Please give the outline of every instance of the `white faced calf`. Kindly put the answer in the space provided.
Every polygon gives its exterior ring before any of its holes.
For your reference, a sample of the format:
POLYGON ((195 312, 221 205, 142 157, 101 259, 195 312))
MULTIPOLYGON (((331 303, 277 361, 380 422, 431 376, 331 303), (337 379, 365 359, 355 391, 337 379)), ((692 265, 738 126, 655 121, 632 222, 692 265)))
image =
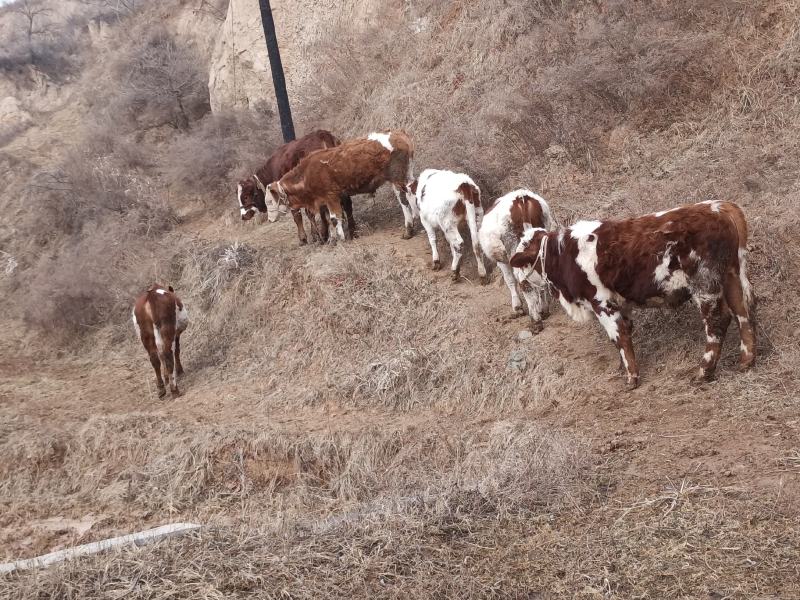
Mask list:
POLYGON ((497 199, 484 217, 479 233, 480 245, 486 256, 495 261, 502 273, 505 282, 511 294, 512 310, 517 317, 524 314, 519 292, 525 297, 531 323, 531 330, 537 333, 542 330, 542 316, 547 314, 546 288, 541 281, 523 280, 518 284, 514 276, 513 269, 509 264, 525 231, 532 228, 553 229, 554 223, 548 204, 542 197, 526 189, 521 189, 509 193, 497 199))
POLYGON ((483 215, 479 188, 469 176, 444 170, 425 169, 411 187, 415 194, 422 224, 427 233, 432 252, 432 268, 437 271, 441 268, 436 239, 436 228, 441 228, 450 246, 452 255, 451 276, 454 282, 460 278, 460 267, 463 254, 463 239, 457 227, 466 220, 470 232, 473 250, 482 282, 486 281, 486 272, 481 255, 478 234, 483 215))
POLYGON ((188 324, 188 312, 170 285, 166 290, 163 286, 154 284, 136 298, 133 310, 133 322, 137 335, 148 353, 152 365, 155 371, 160 398, 166 394, 165 384, 162 378, 162 365, 165 380, 174 398, 180 394, 177 384, 177 376, 184 374, 180 359, 180 336, 188 324))

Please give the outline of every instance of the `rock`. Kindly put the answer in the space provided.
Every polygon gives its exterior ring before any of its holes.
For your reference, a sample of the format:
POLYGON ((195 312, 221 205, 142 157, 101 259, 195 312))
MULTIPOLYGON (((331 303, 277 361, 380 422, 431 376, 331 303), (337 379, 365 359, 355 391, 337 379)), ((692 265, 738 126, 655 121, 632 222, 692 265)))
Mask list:
POLYGON ((514 350, 510 353, 509 358, 508 365, 511 370, 520 371, 524 371, 527 367, 526 353, 522 350, 514 350))
POLYGON ((528 330, 523 330, 519 332, 517 337, 519 341, 523 342, 528 340, 532 338, 533 334, 528 330))
MULTIPOLYGON (((289 96, 294 108, 296 103, 302 102, 302 90, 310 83, 315 71, 307 65, 316 60, 324 60, 325 53, 339 51, 319 47, 320 41, 329 39, 329 33, 339 22, 345 23, 351 32, 365 31, 379 21, 386 27, 409 27, 419 19, 412 9, 404 12, 403 3, 382 3, 368 0, 274 0, 271 4, 289 96)), ((209 92, 212 111, 238 106, 250 107, 265 106, 271 108, 275 107, 274 90, 257 0, 230 0, 225 19, 212 52, 209 71, 209 92)))
POLYGON ((14 96, 9 96, 0 100, 0 126, 4 127, 29 124, 31 121, 31 115, 21 107, 19 101, 14 96))

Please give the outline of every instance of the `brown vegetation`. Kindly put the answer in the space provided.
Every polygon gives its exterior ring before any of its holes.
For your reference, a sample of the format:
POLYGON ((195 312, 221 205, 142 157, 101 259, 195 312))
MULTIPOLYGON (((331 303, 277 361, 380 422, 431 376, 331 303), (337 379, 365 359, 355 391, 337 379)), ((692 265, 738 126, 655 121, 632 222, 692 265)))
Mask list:
MULTIPOLYGON (((558 219, 628 216, 704 199, 731 199, 743 207, 752 230, 750 274, 759 302, 759 365, 749 374, 735 374, 735 333, 723 349, 719 381, 696 388, 686 382, 702 337, 694 308, 638 313, 634 342, 645 374, 640 391, 621 394, 615 353, 599 328, 569 324, 556 306, 544 332, 529 342, 516 339, 521 323, 503 319, 508 309, 505 287, 442 283, 426 272, 428 249, 423 237, 401 242, 392 234, 400 218, 390 191, 354 204, 365 227, 358 240, 337 246, 297 249, 292 224, 239 223, 233 186, 277 146, 279 127, 271 113, 206 114, 205 96, 194 85, 206 78, 192 48, 167 28, 143 35, 172 5, 115 14, 114 39, 96 48, 80 45, 72 106, 45 116, 0 146, 0 289, 7 301, 0 334, 0 557, 10 560, 175 520, 196 520, 208 526, 198 536, 12 576, 0 584, 2 598, 197 597, 707 597, 795 597, 800 591, 796 552, 800 504, 797 401, 800 271, 798 160, 800 11, 788 2, 467 1, 409 3, 407 21, 354 36, 344 23, 330 23, 330 37, 309 60, 313 83, 292 99, 299 134, 321 126, 343 138, 386 127, 407 129, 417 142, 415 168, 450 168, 472 174, 488 199, 522 184, 545 196, 558 219), (183 342, 184 397, 166 403, 155 400, 151 371, 130 326, 130 299, 152 280, 174 285, 192 316, 183 342), (152 73, 138 62, 152 51, 188 76, 191 101, 182 109, 137 82, 152 73), (65 524, 89 521, 88 531, 65 524)), ((476 279, 471 261, 463 274, 476 279)))

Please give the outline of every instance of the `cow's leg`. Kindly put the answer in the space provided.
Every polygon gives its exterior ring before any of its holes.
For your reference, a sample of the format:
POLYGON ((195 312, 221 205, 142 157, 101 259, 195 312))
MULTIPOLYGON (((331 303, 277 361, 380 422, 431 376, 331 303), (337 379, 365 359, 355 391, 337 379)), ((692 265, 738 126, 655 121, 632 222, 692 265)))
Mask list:
MULTIPOLYGON (((343 241, 346 239, 345 230, 345 219, 339 196, 328 198, 326 203, 328 208, 331 226, 335 229, 338 239, 343 241)), ((332 235, 329 242, 334 244, 334 239, 332 235)))
POLYGON ((409 239, 414 235, 413 224, 413 211, 410 204, 406 190, 406 186, 392 183, 393 187, 397 199, 400 205, 404 215, 405 229, 401 239, 409 239))
POLYGON ((504 281, 510 292, 511 296, 512 310, 515 317, 522 316, 524 312, 520 298, 517 289, 517 284, 514 276, 512 267, 507 263, 501 262, 497 262, 497 265, 500 269, 502 273, 504 281))
POLYGON ((296 225, 297 229, 298 237, 301 245, 307 244, 307 238, 306 233, 304 227, 303 220, 302 209, 291 209, 292 217, 296 225))
POLYGON ((318 224, 319 222, 319 229, 320 243, 323 244, 328 242, 329 238, 329 211, 327 206, 322 205, 324 206, 320 206, 318 213, 319 217, 318 224))
POLYGON ((431 247, 432 257, 432 268, 435 272, 441 269, 441 264, 437 246, 436 230, 434 225, 430 223, 422 216, 421 221, 423 226, 427 234, 428 240, 431 247))
POLYGON ((180 358, 180 338, 181 332, 177 332, 175 338, 175 374, 178 376, 182 376, 184 373, 180 358))
POLYGON ((755 360, 755 336, 753 311, 743 291, 744 287, 740 279, 740 274, 731 269, 727 274, 724 284, 724 294, 726 302, 731 311, 736 318, 741 340, 740 345, 740 355, 739 368, 743 370, 751 367, 755 360))
POLYGON ((539 333, 543 330, 543 325, 541 313, 542 301, 542 289, 535 287, 527 280, 523 280, 520 284, 520 288, 528 306, 530 322, 530 329, 534 334, 539 333))
POLYGON ((450 246, 452 255, 451 272, 451 278, 454 283, 459 281, 460 275, 460 269, 463 256, 463 249, 464 243, 456 223, 445 223, 443 229, 446 238, 450 246))
POLYGON ((175 368, 174 351, 175 331, 173 326, 162 326, 160 330, 160 335, 162 340, 161 359, 164 371, 165 383, 170 389, 172 396, 176 398, 180 394, 178 389, 175 368))
POLYGON ((470 233, 472 247, 476 262, 479 276, 482 284, 488 283, 486 268, 485 267, 478 237, 478 233, 483 219, 483 210, 479 206, 478 208, 466 201, 466 214, 468 226, 470 233))
POLYGON ((697 378, 701 379, 710 380, 713 376, 716 368, 724 338, 731 319, 730 311, 721 294, 717 295, 705 295, 695 299, 699 305, 705 328, 706 340, 705 351, 697 378))
POLYGON ((141 332, 141 340, 148 354, 152 366, 155 372, 158 392, 158 397, 163 397, 166 393, 165 385, 161 373, 161 367, 160 348, 154 335, 157 331, 152 332, 148 332, 143 329, 141 332))
POLYGON ((639 371, 632 345, 632 337, 631 332, 632 324, 630 320, 625 318, 621 310, 617 307, 598 303, 593 308, 598 319, 609 337, 618 349, 624 370, 626 374, 626 384, 629 390, 638 387, 639 379, 639 371))
POLYGON ((357 228, 353 213, 352 199, 348 194, 343 194, 340 201, 348 223, 349 235, 351 239, 357 237, 357 228))

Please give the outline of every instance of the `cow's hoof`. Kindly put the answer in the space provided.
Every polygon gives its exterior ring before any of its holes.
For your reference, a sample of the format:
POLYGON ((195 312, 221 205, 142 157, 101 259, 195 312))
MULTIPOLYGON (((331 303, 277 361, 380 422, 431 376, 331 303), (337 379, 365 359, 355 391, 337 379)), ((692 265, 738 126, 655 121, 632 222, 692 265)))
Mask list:
POLYGON ((180 377, 184 375, 184 370, 183 368, 179 368, 177 369, 176 370, 176 375, 180 377))
POLYGON ((173 389, 171 389, 171 395, 173 399, 178 397, 181 396, 181 393, 179 389, 177 388, 173 389))
POLYGON ((442 266, 440 261, 438 260, 434 260, 432 264, 432 270, 434 271, 440 271, 442 266))
POLYGON ((637 377, 632 377, 634 378, 627 379, 626 382, 625 386, 628 391, 631 391, 635 389, 639 386, 639 378, 637 377))
POLYGON ((158 390, 158 396, 159 398, 163 398, 166 394, 166 388, 164 387, 159 387, 158 390))
POLYGON ((754 361, 755 360, 751 359, 746 361, 740 361, 736 367, 737 371, 741 373, 746 371, 750 369, 754 366, 754 361))
POLYGON ((480 277, 480 284, 484 286, 489 284, 490 282, 488 275, 483 275, 481 276, 480 277))
POLYGON ((299 242, 299 246, 302 246, 300 247, 307 245, 307 239, 300 239, 299 242))
POLYGON ((544 328, 543 324, 541 320, 537 320, 539 321, 532 321, 530 325, 530 330, 534 335, 538 334, 542 332, 544 328))
POLYGON ((460 280, 460 274, 458 271, 455 271, 451 272, 451 281, 454 283, 458 283, 460 280))
POLYGON ((542 320, 545 320, 549 318, 550 316, 550 312, 548 311, 542 311, 541 316, 542 316, 542 320))
POLYGON ((414 234, 413 229, 412 227, 406 226, 402 235, 402 239, 406 240, 412 238, 414 234))
POLYGON ((525 315, 525 312, 522 306, 518 306, 516 307, 512 307, 512 314, 511 312, 510 318, 514 319, 519 318, 525 315))

